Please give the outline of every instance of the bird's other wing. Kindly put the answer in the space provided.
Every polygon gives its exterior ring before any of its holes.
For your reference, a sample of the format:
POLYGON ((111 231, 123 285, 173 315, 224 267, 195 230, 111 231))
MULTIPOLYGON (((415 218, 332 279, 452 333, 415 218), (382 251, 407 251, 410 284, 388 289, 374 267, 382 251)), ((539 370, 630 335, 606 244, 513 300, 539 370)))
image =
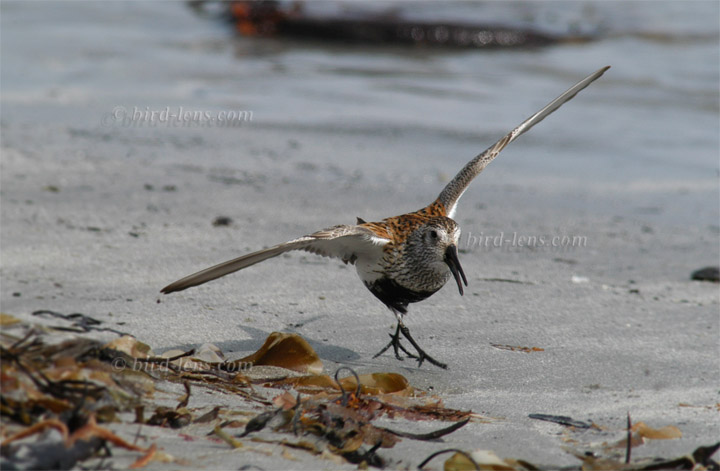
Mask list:
POLYGON ((361 226, 339 225, 265 249, 248 254, 222 263, 185 277, 163 288, 160 292, 167 294, 200 285, 289 251, 296 250, 303 250, 323 256, 339 258, 348 263, 354 263, 357 258, 373 253, 382 247, 388 240, 378 236, 371 230, 361 226))
POLYGON ((611 66, 607 66, 598 70, 576 84, 539 111, 526 120, 486 150, 469 162, 442 191, 437 200, 444 205, 448 217, 453 218, 458 201, 471 182, 505 147, 559 108, 603 74, 611 66))

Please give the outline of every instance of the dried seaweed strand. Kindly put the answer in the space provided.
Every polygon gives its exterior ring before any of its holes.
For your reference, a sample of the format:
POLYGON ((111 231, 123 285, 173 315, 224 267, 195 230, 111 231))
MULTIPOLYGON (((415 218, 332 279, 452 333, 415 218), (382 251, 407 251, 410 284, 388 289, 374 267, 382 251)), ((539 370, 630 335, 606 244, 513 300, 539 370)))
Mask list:
POLYGON ((239 448, 243 446, 242 442, 232 437, 222 430, 221 426, 218 425, 214 428, 213 433, 232 447, 235 448, 239 448))
POLYGON ((1 443, 3 447, 12 442, 38 433, 48 428, 54 428, 60 432, 64 440, 66 440, 69 434, 68 428, 64 423, 57 419, 48 419, 35 424, 9 437, 1 443))
POLYGON ((418 465, 418 469, 420 470, 430 461, 436 457, 440 455, 453 452, 461 454, 471 462, 475 469, 479 471, 481 469, 478 463, 474 460, 470 454, 462 450, 458 449, 444 449, 446 450, 441 450, 434 453, 427 457, 423 462, 418 465))
POLYGON ((156 453, 157 449, 157 446, 154 442, 149 448, 146 454, 142 456, 129 466, 130 469, 134 469, 141 468, 148 464, 152 459, 156 453))
POLYGON ((629 464, 631 459, 632 441, 632 431, 631 426, 632 428, 631 417, 628 410, 627 417, 627 438, 625 464, 629 464))
POLYGON ((465 419, 448 427, 431 432, 428 433, 418 434, 408 432, 398 431, 382 427, 377 427, 377 428, 388 432, 397 436, 419 440, 434 440, 451 433, 465 426, 470 421, 470 417, 465 419))
POLYGON ((90 414, 87 423, 82 427, 75 431, 67 440, 66 446, 72 446, 77 440, 86 440, 93 437, 97 437, 110 442, 116 445, 129 450, 143 452, 148 452, 149 448, 143 448, 129 443, 108 429, 98 426, 94 414, 90 414))
POLYGON ((183 408, 187 407, 191 395, 191 391, 190 384, 188 381, 184 381, 183 383, 185 390, 185 394, 181 399, 181 400, 178 404, 175 409, 176 411, 182 408, 183 408))
POLYGON ((182 358, 195 354, 195 348, 190 350, 172 357, 158 357, 136 358, 132 358, 135 360, 140 362, 155 363, 163 364, 164 363, 168 363, 176 360, 182 358))
POLYGON ((355 377, 356 381, 356 385, 355 397, 360 397, 361 387, 360 380, 358 374, 351 368, 347 366, 342 366, 336 370, 334 374, 334 378, 342 394, 341 399, 341 404, 343 407, 346 406, 350 396, 347 392, 343 387, 340 381, 338 376, 340 371, 347 370, 355 377))
MULTIPOLYGON (((7 350, 7 349, 0 347, 0 351, 3 357, 14 362, 20 371, 24 373, 35 385, 41 391, 63 399, 70 399, 77 396, 77 392, 74 388, 70 388, 65 385, 81 384, 83 387, 83 399, 88 392, 89 384, 86 380, 68 380, 54 381, 48 378, 40 369, 36 368, 32 372, 29 367, 26 367, 23 363, 18 355, 7 350), (42 381, 36 378, 35 374, 40 377, 42 381)), ((106 387, 92 384, 92 392, 96 394, 106 389, 106 387)))

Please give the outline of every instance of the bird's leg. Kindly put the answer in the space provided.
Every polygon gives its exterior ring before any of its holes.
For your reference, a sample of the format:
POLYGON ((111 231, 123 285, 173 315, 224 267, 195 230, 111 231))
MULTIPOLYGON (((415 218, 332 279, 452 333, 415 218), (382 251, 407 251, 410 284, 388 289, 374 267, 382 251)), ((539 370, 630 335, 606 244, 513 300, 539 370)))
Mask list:
POLYGON ((400 337, 401 323, 398 319, 398 324, 395 333, 390 335, 391 340, 383 349, 373 356, 375 359, 386 351, 392 346, 393 347, 395 356, 398 360, 403 361, 404 359, 399 355, 399 350, 402 350, 408 357, 413 358, 418 358, 417 356, 409 352, 400 342, 400 337))
MULTIPOLYGON (((399 348, 399 349, 403 351, 409 358, 418 359, 418 356, 412 353, 405 348, 400 341, 399 337, 398 339, 397 345, 399 348)), ((398 328, 399 330, 399 325, 398 328)))
POLYGON ((421 366, 425 360, 434 365, 447 370, 447 365, 436 360, 425 352, 417 343, 411 335, 408 327, 406 327, 402 320, 402 314, 395 312, 398 322, 396 330, 394 334, 390 335, 391 341, 379 352, 372 357, 375 358, 379 356, 389 349, 392 345, 397 360, 403 360, 398 351, 402 350, 407 356, 418 360, 418 366, 421 366), (400 333, 409 341, 418 353, 417 355, 411 353, 401 344, 400 333))
MULTIPOLYGON (((417 360, 418 358, 418 366, 421 366, 424 360, 426 360, 430 363, 443 369, 447 369, 447 365, 443 363, 436 360, 425 352, 417 343, 410 334, 409 329, 401 322, 399 322, 398 327, 399 331, 403 334, 416 350, 418 353, 417 360)), ((404 352, 406 350, 403 348, 404 352)))

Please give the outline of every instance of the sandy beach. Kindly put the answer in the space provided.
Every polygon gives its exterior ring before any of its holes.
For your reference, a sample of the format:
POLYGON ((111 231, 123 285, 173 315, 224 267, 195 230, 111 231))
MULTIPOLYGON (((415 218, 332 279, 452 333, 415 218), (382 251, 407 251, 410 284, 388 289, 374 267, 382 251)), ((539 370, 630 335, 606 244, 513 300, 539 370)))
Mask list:
MULTIPOLYGON (((400 469, 412 468, 433 451, 445 448, 482 449, 543 465, 566 466, 580 463, 564 449, 570 439, 578 451, 622 436, 627 414, 653 427, 678 426, 683 438, 651 441, 633 450, 633 457, 676 457, 717 440, 720 378, 720 296, 717 283, 690 280, 693 270, 719 264, 717 39, 680 46, 629 37, 488 59, 476 68, 499 66, 476 80, 452 58, 400 58, 399 76, 387 72, 393 53, 349 53, 263 44, 232 44, 227 31, 194 16, 183 4, 168 4, 160 25, 142 19, 149 5, 112 3, 104 13, 98 4, 60 6, 3 2, 1 195, 2 311, 27 322, 58 323, 31 315, 41 309, 89 315, 150 345, 157 353, 212 343, 233 358, 254 352, 273 331, 300 333, 318 353, 328 374, 346 365, 359 372, 399 372, 416 388, 439 395, 447 407, 472 411, 491 420, 473 422, 439 442, 405 441, 380 453, 400 469), (610 63, 608 74, 507 149, 469 188, 455 217, 463 230, 459 255, 470 284, 461 298, 453 282, 424 302, 412 306, 405 321, 423 348, 450 366, 447 371, 386 355, 372 359, 394 328, 394 316, 363 287, 351 266, 303 253, 291 253, 198 288, 163 297, 158 290, 184 275, 246 253, 359 217, 369 221, 415 210, 431 202, 465 162, 581 77, 610 63), (253 118, 230 127, 143 123, 136 111, 182 108, 195 111, 252 111, 253 118), (662 56, 640 71, 616 52, 630 40, 662 56), (567 416, 604 427, 580 431, 527 417, 535 413, 567 416), (683 82, 677 61, 695 64, 710 56, 703 84, 683 82), (30 33, 24 21, 47 25, 58 14, 68 29, 62 43, 52 43, 65 29, 56 27, 30 33), (440 69, 449 75, 439 82, 415 83, 418 73, 434 74, 440 69), (114 27, 113 16, 128 18, 127 28, 114 27), (218 216, 231 218, 230 225, 212 225, 218 216), (170 25, 195 32, 187 39, 170 25), (537 348, 528 354, 502 346, 537 348)), ((181 431, 149 426, 143 432, 177 462, 149 462, 147 469, 236 469, 247 463, 266 469, 355 469, 297 450, 290 462, 277 444, 244 453, 202 438, 212 427, 194 425, 181 431), (179 433, 198 437, 190 444, 179 433)), ((240 398, 197 392, 188 406, 200 409, 220 404, 256 411, 240 398)), ((138 427, 111 423, 112 430, 131 438, 138 427)), ((398 427, 428 430, 438 425, 400 421, 398 427)), ((114 464, 121 469, 135 458, 119 451, 114 464)), ((173 402, 181 387, 159 401, 173 402)))

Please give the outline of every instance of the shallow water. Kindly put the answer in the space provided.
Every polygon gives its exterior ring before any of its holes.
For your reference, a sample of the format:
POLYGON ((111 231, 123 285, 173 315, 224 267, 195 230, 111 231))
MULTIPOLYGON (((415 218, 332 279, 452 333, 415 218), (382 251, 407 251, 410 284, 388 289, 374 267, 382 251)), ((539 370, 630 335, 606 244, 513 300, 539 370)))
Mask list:
MULTIPOLYGON (((128 129, 118 125, 108 128, 101 119, 119 106, 127 113, 138 110, 252 111, 252 119, 243 129, 312 135, 316 141, 305 149, 331 141, 368 149, 361 159, 341 148, 306 156, 302 164, 339 167, 350 173, 407 184, 436 173, 447 179, 471 157, 583 76, 608 63, 614 67, 580 96, 525 137, 493 164, 493 176, 482 177, 507 183, 602 195, 620 194, 636 202, 635 207, 661 206, 664 217, 683 224, 718 225, 719 83, 719 4, 715 2, 464 2, 439 5, 424 3, 377 3, 372 9, 399 8, 404 16, 423 19, 474 20, 536 26, 555 33, 580 32, 597 36, 597 41, 518 51, 450 51, 400 48, 367 48, 265 39, 234 38, 231 28, 219 20, 197 16, 183 3, 153 2, 11 2, 2 2, 2 122, 4 127, 22 124, 52 124, 140 137, 146 130, 159 135, 203 135, 203 129, 128 129)), ((205 165, 256 165, 243 153, 206 152, 202 158, 205 165)), ((349 4, 313 3, 311 9, 322 12, 358 8, 349 4)), ((234 140, 232 127, 221 138, 234 140)), ((172 163, 172 152, 161 157, 172 163)), ((332 171, 318 178, 333 179, 332 171)), ((622 203, 612 210, 623 213, 622 203)))

